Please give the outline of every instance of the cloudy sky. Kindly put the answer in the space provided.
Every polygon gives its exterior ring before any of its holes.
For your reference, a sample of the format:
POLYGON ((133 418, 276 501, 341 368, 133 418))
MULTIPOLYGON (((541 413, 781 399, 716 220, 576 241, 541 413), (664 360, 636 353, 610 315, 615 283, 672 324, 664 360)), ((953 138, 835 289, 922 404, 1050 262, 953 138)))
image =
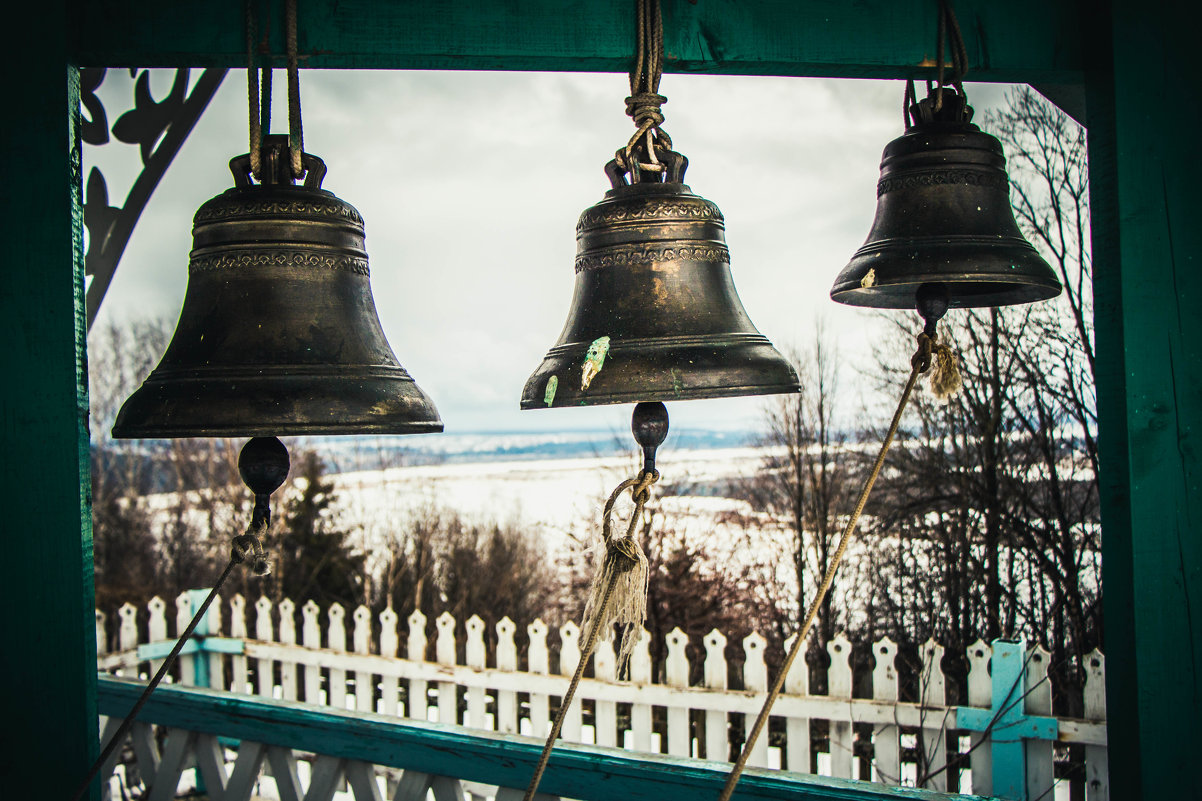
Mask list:
MULTIPOLYGON (((600 199, 609 185, 601 168, 634 129, 624 110, 626 75, 595 74, 304 71, 301 78, 305 146, 330 168, 323 186, 358 208, 365 218, 373 293, 385 333, 401 362, 436 402, 448 431, 626 428, 629 406, 518 412, 522 384, 557 338, 566 316, 574 279, 575 223, 580 212, 600 199)), ((735 285, 754 323, 779 347, 806 347, 820 317, 838 342, 845 361, 852 363, 871 348, 872 314, 829 301, 830 282, 865 237, 875 209, 875 186, 882 147, 902 132, 901 82, 667 74, 662 81, 667 131, 690 163, 685 183, 723 209, 735 285)), ((97 326, 140 316, 176 317, 184 294, 192 215, 201 203, 232 185, 227 160, 247 150, 245 71, 232 71, 151 199, 109 290, 97 326)), ((763 402, 760 398, 672 403, 674 427, 755 428, 763 402)), ((95 164, 105 172, 113 202, 125 195, 138 163, 137 147, 114 143, 85 149, 85 171, 95 164)), ((126 71, 110 69, 100 93, 111 121, 132 105, 132 84, 126 71)), ((968 85, 967 93, 980 121, 990 106, 1001 102, 1004 86, 968 85)), ((274 132, 287 132, 283 74, 277 71, 274 132)), ((157 97, 166 93, 173 73, 164 70, 154 81, 157 97)))

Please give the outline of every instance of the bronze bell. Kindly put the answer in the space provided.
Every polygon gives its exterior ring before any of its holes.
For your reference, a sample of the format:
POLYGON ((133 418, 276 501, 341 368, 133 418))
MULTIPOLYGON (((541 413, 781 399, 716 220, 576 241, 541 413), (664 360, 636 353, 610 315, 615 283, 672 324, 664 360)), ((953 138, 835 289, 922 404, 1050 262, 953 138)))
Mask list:
POLYGON ((248 155, 231 160, 236 186, 203 204, 195 216, 186 295, 174 335, 160 364, 122 407, 112 431, 116 438, 145 438, 327 434, 404 434, 442 431, 443 425, 432 402, 399 364, 382 331, 370 287, 362 218, 355 208, 320 187, 326 168, 319 158, 304 153, 305 183, 293 185, 287 135, 264 137, 262 183, 252 184, 248 155))
POLYGON ((1051 267, 1022 236, 1011 209, 1004 153, 999 141, 970 122, 974 110, 950 87, 942 87, 942 106, 938 112, 931 96, 911 107, 914 122, 902 136, 889 143, 883 153, 876 216, 866 242, 840 273, 831 291, 831 298, 844 304, 882 308, 914 308, 916 288, 925 283, 945 284, 951 307, 1002 306, 1050 299, 1058 295, 1062 288, 1051 267))
POLYGON ((629 185, 615 161, 605 167, 613 186, 603 200, 583 212, 578 221, 575 289, 568 317, 558 341, 524 386, 521 409, 740 396, 800 391, 797 375, 791 366, 753 325, 739 300, 731 276, 722 215, 715 204, 693 193, 682 181, 687 160, 674 152, 666 180, 641 180, 629 185))

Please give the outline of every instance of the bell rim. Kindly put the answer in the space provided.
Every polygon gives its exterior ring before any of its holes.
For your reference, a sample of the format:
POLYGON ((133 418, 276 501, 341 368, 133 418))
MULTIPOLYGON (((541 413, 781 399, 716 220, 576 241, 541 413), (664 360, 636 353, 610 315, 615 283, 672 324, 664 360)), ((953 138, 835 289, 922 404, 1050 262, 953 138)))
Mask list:
POLYGON ((884 240, 862 247, 836 277, 829 294, 833 301, 850 306, 887 309, 914 309, 914 290, 923 283, 938 283, 948 285, 951 308, 973 308, 1024 304, 1053 299, 1062 292, 1062 285, 1045 259, 1027 240, 1003 237, 992 240, 954 236, 884 240), (915 259, 903 253, 910 250, 921 251, 926 255, 917 269, 915 259), (873 271, 874 283, 866 288, 862 280, 873 271), (986 287, 991 291, 968 291, 970 287, 986 287), (971 271, 954 265, 972 265, 971 271))
POLYGON ((265 375, 257 370, 223 371, 222 375, 197 376, 181 370, 182 375, 162 377, 157 369, 121 406, 111 430, 115 439, 160 439, 164 438, 264 436, 438 433, 444 425, 433 401, 402 368, 398 367, 376 370, 387 375, 338 376, 339 387, 322 386, 290 407, 292 418, 283 413, 274 418, 253 407, 271 402, 273 396, 288 397, 280 385, 288 382, 311 386, 319 370, 297 371, 290 374, 265 375), (386 401, 397 406, 390 414, 368 415, 386 401), (227 419, 241 414, 242 419, 227 419), (339 409, 338 402, 349 405, 339 409))
POLYGON ((293 424, 273 426, 199 426, 195 427, 173 426, 160 426, 118 430, 115 424, 111 431, 112 438, 125 440, 136 439, 228 438, 268 436, 292 436, 407 435, 444 432, 444 423, 439 420, 435 422, 412 423, 404 425, 394 425, 367 426, 356 424, 313 424, 299 425, 293 424))
POLYGON ((1041 283, 980 279, 957 282, 947 280, 946 276, 919 276, 913 280, 868 288, 850 287, 841 290, 833 288, 830 294, 832 300, 843 305, 859 308, 872 308, 886 310, 913 310, 915 306, 915 293, 918 287, 925 283, 939 283, 953 285, 948 307, 958 309, 1015 306, 1051 300, 1061 295, 1062 288, 1058 285, 1054 287, 1041 283), (998 291, 991 293, 981 293, 955 294, 955 283, 981 285, 996 285, 998 291))
POLYGON ((527 380, 522 391, 520 409, 564 408, 646 401, 675 401, 795 393, 801 391, 801 383, 795 369, 762 334, 725 334, 682 337, 625 339, 626 347, 611 345, 604 364, 593 380, 609 386, 592 385, 591 392, 570 384, 553 394, 551 403, 547 404, 546 387, 552 376, 577 382, 589 343, 553 347, 527 380), (741 348, 732 353, 730 346, 741 348))
MULTIPOLYGON (((620 354, 626 351, 666 350, 673 348, 705 347, 716 345, 756 345, 773 347, 770 340, 764 334, 747 332, 726 332, 719 334, 669 335, 654 337, 633 337, 611 340, 608 350, 609 354, 620 354)), ((586 351, 593 340, 589 339, 556 344, 547 350, 544 360, 567 354, 572 351, 586 351)))
POLYGON ((785 394, 796 394, 801 392, 800 382, 792 384, 766 385, 762 384, 691 389, 686 397, 667 390, 635 391, 609 393, 578 402, 562 403, 556 401, 549 405, 535 397, 527 398, 524 393, 520 403, 520 411, 574 408, 644 402, 682 402, 694 400, 705 400, 785 394))

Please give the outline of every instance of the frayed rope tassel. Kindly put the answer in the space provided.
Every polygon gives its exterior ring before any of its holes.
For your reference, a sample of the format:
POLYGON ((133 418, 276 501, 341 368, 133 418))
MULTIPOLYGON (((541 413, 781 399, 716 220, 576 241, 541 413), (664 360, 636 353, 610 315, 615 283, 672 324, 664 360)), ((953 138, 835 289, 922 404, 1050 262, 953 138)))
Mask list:
POLYGON ((596 624, 601 632, 610 632, 615 624, 620 627, 621 637, 617 660, 618 673, 623 670, 640 635, 645 620, 648 588, 648 562, 640 545, 631 537, 609 540, 606 544, 606 551, 601 567, 594 576, 584 614, 582 629, 587 632, 596 624))
POLYGON ((931 344, 931 364, 929 372, 930 388, 937 402, 946 403, 960 392, 963 385, 962 379, 958 366, 956 354, 950 344, 936 340, 931 344))

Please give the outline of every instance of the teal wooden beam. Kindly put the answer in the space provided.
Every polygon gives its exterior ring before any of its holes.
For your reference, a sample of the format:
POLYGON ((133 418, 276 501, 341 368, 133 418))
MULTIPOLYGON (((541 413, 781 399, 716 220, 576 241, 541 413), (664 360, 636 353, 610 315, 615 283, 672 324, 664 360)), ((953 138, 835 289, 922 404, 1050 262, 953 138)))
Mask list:
MULTIPOLYGON (((213 654, 245 654, 245 643, 241 639, 211 636, 193 636, 181 649, 178 655, 213 654)), ((166 657, 174 647, 175 641, 169 640, 139 645, 137 649, 137 657, 139 661, 144 661, 162 659, 166 657)), ((208 686, 207 683, 202 684, 198 681, 196 686, 208 686)))
MULTIPOLYGON (((298 8, 299 47, 308 67, 323 68, 497 70, 628 71, 634 40, 634 0, 526 0, 520 3, 479 0, 400 2, 306 0, 298 8)), ((756 0, 664 0, 666 70, 670 72, 881 78, 909 77, 934 63, 936 0, 756 0)), ((73 56, 87 66, 172 67, 245 67, 244 0, 129 0, 117 4, 71 0, 73 56)), ((959 0, 954 4, 964 32, 974 80, 1078 85, 1084 80, 1079 16, 1085 12, 1078 2, 1034 0, 959 0)), ((271 50, 283 54, 281 0, 273 0, 271 50)))
MULTIPOLYGON (((532 737, 467 731, 463 728, 335 709, 200 689, 160 686, 139 716, 139 720, 196 731, 439 775, 524 789, 541 754, 542 742, 532 737)), ((589 801, 690 801, 718 796, 730 765, 657 755, 631 754, 620 749, 563 744, 554 751, 539 790, 589 801)), ((779 771, 747 769, 733 798, 745 801, 946 801, 970 797, 779 771)), ((100 712, 107 715, 123 715, 132 705, 144 685, 134 680, 106 677, 100 679, 100 712)))
POLYGON ((1154 10, 1135 0, 1110 0, 1087 19, 1092 51, 1087 89, 1090 112, 1089 148, 1098 368, 1097 379, 1101 465, 1108 734, 1112 799, 1170 799, 1196 793, 1198 724, 1202 717, 1202 490, 1199 486, 1199 425, 1202 420, 1202 225, 1202 202, 1197 137, 1202 128, 1202 70, 1197 63, 1196 6, 1182 2, 1159 3, 1154 10))
POLYGON ((20 17, 20 35, 9 36, 8 56, 17 67, 5 90, 6 118, 0 130, 7 188, 0 203, 0 239, 3 243, 0 291, 0 519, 3 547, 0 565, 0 681, 5 735, 0 754, 1 795, 7 798, 70 798, 96 752, 95 641, 87 422, 88 407, 84 339, 78 72, 69 66, 64 30, 67 24, 66 3, 51 1, 20 17))

